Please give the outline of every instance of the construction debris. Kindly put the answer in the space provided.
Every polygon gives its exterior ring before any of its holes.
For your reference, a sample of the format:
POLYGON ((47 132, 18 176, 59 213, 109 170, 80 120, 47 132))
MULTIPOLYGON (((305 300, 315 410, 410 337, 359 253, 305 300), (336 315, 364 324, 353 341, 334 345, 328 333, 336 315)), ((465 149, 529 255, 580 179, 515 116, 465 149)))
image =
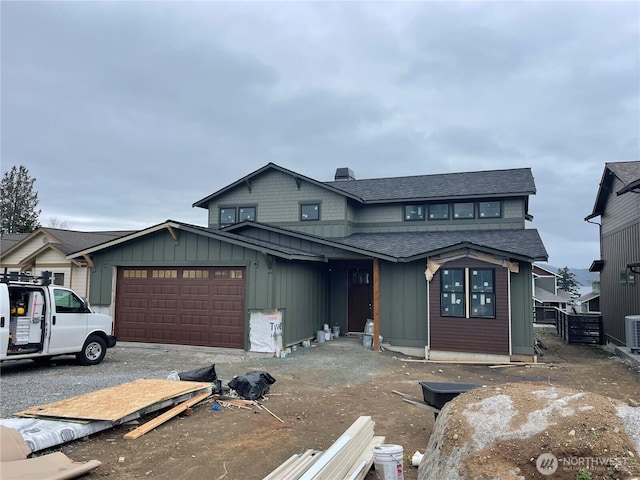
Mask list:
POLYGON ((384 443, 385 437, 374 437, 374 423, 370 416, 361 416, 324 452, 309 450, 292 456, 263 479, 268 480, 363 480, 373 464, 373 448, 384 443))
POLYGON ((185 411, 194 405, 209 397, 211 393, 207 391, 199 394, 184 402, 178 405, 166 412, 123 436, 124 439, 136 439, 155 428, 163 423, 185 411))
POLYGON ((3 480, 22 480, 27 479, 52 480, 60 480, 78 478, 103 464, 99 460, 92 460, 85 462, 75 462, 61 452, 57 452, 35 457, 27 458, 32 451, 17 430, 0 425, 0 438, 1 452, 0 475, 3 480))

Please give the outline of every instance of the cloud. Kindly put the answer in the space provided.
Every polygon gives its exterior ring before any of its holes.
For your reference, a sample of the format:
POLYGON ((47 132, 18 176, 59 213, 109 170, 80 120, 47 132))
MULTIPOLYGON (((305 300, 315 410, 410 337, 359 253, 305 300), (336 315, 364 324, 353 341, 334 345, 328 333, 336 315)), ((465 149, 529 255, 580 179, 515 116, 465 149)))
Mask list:
POLYGON ((205 225, 207 211, 191 208, 192 203, 271 161, 319 180, 331 180, 337 167, 351 166, 358 179, 496 168, 531 167, 539 190, 529 207, 554 262, 567 264, 570 256, 582 267, 598 256, 597 229, 583 220, 591 211, 605 162, 640 159, 640 5, 630 2, 286 2, 4 2, 1 9, 2 167, 25 164, 37 181, 43 215, 72 220, 76 228, 116 228, 120 225, 146 226, 171 218, 205 225))

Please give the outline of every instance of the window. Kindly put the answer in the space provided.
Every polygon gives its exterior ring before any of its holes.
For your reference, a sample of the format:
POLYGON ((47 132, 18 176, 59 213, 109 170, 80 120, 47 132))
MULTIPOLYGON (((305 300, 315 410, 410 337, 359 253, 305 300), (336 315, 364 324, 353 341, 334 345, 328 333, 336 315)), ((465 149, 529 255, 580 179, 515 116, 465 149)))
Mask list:
POLYGON ((474 206, 474 202, 465 202, 463 203, 454 203, 454 219, 471 219, 475 218, 474 206))
POLYGON ((236 223, 236 207, 229 207, 227 208, 220 208, 220 226, 222 227, 230 225, 236 223))
POLYGON ((243 270, 229 269, 219 269, 214 271, 214 278, 242 279, 243 277, 243 270))
POLYGON ((123 271, 123 277, 126 278, 147 278, 147 270, 132 270, 128 269, 123 271))
POLYGON ((79 297, 69 290, 54 289, 54 294, 56 310, 57 313, 84 313, 88 312, 84 302, 79 297))
POLYGON ((479 218, 499 218, 502 216, 501 209, 501 202, 497 201, 480 201, 479 204, 479 218))
POLYGON ((424 207, 421 205, 405 205, 404 210, 404 220, 409 221, 424 220, 424 207))
POLYGON ((427 217, 431 220, 445 220, 449 219, 449 204, 445 203, 439 204, 430 204, 428 207, 429 212, 427 217))
POLYGON ((165 270, 161 269, 157 270, 153 269, 155 270, 152 270, 152 278, 157 279, 174 279, 178 277, 177 274, 177 270, 165 270))
POLYGON ((495 318, 495 269, 459 268, 453 269, 441 269, 441 315, 470 318, 495 318), (467 304, 470 309, 467 311, 467 304))
POLYGON ((300 209, 300 219, 303 221, 315 221, 319 220, 320 216, 320 206, 317 202, 312 204, 301 204, 300 209))
POLYGON ((619 276, 619 283, 622 284, 635 284, 636 279, 635 278, 635 273, 629 269, 625 270, 621 270, 619 276))
POLYGON ((182 278, 187 279, 208 279, 209 277, 209 271, 207 270, 195 269, 185 269, 182 273, 182 278))
POLYGON ((55 285, 64 286, 64 273, 53 273, 53 284, 55 285))
POLYGON ((487 317, 491 318, 495 317, 494 269, 472 269, 470 271, 470 280, 471 300, 470 305, 471 309, 470 314, 471 317, 487 317))
POLYGON ((239 222, 245 221, 255 221, 256 219, 256 208, 254 207, 240 207, 239 210, 239 222))
POLYGON ((465 304, 465 269, 441 269, 441 316, 465 316, 466 309, 465 304))

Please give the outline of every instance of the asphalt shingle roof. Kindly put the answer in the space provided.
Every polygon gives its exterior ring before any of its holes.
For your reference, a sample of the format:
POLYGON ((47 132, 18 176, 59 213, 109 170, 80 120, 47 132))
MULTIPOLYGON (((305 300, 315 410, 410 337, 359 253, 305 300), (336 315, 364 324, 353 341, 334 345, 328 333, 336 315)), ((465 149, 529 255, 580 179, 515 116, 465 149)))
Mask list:
POLYGON ((354 247, 372 252, 400 258, 406 258, 447 249, 461 244, 474 245, 539 260, 546 260, 548 255, 537 230, 533 229, 518 229, 516 230, 486 230, 482 231, 468 230, 433 232, 379 233, 365 234, 355 234, 348 237, 331 240, 337 243, 354 247))
POLYGON ((323 182, 324 184, 358 197, 367 202, 415 199, 439 199, 461 197, 468 197, 522 195, 535 194, 536 190, 533 176, 529 168, 426 175, 370 179, 323 182))
POLYGON ((132 233, 134 231, 105 231, 87 232, 49 228, 41 228, 61 242, 54 245, 66 255, 73 253, 101 244, 132 233))
POLYGON ((213 234, 235 240, 243 243, 293 256, 317 258, 322 256, 307 251, 279 245, 274 243, 264 241, 241 235, 217 229, 203 227, 179 222, 174 222, 205 233, 213 234))
POLYGON ((631 161, 629 162, 612 162, 605 164, 625 185, 640 179, 640 161, 631 161))

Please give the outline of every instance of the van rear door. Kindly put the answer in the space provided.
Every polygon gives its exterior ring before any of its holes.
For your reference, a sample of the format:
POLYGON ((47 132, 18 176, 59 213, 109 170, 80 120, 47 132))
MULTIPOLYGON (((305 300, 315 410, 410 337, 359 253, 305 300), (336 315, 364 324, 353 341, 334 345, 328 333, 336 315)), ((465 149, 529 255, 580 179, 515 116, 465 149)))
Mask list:
POLYGON ((0 283, 0 359, 6 359, 7 354, 9 339, 10 309, 8 289, 8 285, 5 283, 0 283))

